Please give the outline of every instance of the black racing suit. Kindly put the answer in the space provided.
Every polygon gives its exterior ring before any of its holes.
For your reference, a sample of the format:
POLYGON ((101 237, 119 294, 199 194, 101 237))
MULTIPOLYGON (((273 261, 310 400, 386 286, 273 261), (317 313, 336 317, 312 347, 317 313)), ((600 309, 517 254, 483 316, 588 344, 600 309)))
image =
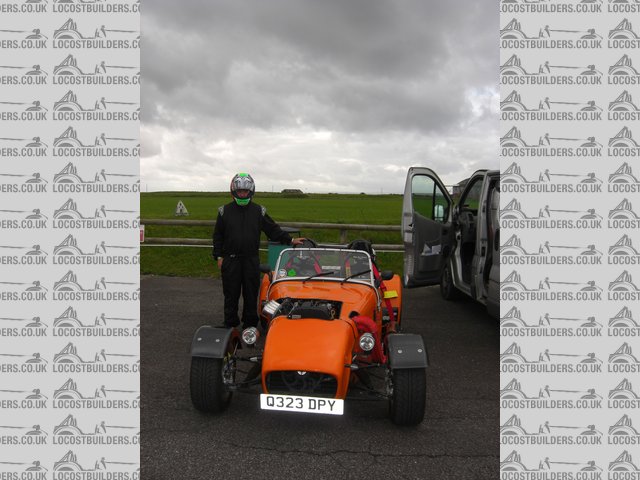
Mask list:
POLYGON ((243 296, 242 324, 244 328, 258 325, 257 305, 260 280, 259 261, 259 248, 261 231, 265 233, 270 240, 290 245, 293 238, 276 224, 267 213, 265 208, 252 202, 245 206, 239 206, 234 201, 219 208, 216 222, 213 233, 213 258, 224 257, 221 269, 224 298, 224 323, 228 328, 239 325, 238 304, 241 291, 243 296))

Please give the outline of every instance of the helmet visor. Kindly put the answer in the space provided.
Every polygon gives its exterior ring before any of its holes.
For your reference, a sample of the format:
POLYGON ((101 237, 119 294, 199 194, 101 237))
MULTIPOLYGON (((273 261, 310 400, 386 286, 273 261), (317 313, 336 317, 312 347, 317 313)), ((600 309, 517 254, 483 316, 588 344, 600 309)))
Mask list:
POLYGON ((254 183, 251 177, 247 175, 248 176, 241 176, 237 175, 233 179, 231 184, 232 190, 247 190, 251 192, 254 191, 254 183))

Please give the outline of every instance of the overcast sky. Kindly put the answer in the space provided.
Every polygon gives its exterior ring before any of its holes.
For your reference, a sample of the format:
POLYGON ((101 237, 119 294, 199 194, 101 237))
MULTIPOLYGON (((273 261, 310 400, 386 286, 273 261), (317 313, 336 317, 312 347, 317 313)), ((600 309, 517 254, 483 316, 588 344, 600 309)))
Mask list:
POLYGON ((478 168, 498 168, 498 18, 494 1, 365 0, 156 0, 145 3, 142 18, 142 153, 141 164, 142 186, 150 191, 167 190, 226 191, 234 172, 250 172, 260 192, 300 187, 304 192, 377 193, 402 193, 407 168, 416 165, 432 167, 448 185, 456 183, 478 168))

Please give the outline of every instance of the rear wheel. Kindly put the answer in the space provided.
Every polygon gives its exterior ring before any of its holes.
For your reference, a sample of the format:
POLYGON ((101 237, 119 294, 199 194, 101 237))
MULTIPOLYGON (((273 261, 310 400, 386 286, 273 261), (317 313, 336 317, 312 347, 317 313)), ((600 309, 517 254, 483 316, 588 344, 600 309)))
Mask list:
POLYGON ((228 366, 228 361, 229 355, 222 359, 210 358, 192 357, 190 377, 190 390, 192 402, 195 408, 201 411, 218 413, 226 409, 230 402, 232 394, 225 386, 223 376, 228 366))
POLYGON ((426 395, 426 369, 422 368, 417 368, 413 369, 395 369, 390 371, 391 392, 389 408, 390 419, 397 425, 417 425, 423 420, 425 411, 426 395))
POLYGON ((442 273, 440 284, 440 290, 442 298, 449 301, 456 300, 460 298, 461 294, 460 290, 455 287, 453 281, 453 277, 451 269, 451 265, 449 262, 444 269, 442 273))

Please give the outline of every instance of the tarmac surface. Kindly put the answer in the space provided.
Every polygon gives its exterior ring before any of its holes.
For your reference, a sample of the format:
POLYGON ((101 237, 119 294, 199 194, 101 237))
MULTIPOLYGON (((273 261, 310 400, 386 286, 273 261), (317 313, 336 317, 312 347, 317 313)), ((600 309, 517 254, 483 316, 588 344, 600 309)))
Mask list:
POLYGON ((220 280, 212 279, 144 276, 141 281, 141 353, 142 365, 141 452, 142 478, 152 480, 175 479, 348 479, 377 478, 479 480, 499 478, 499 340, 498 321, 488 316, 481 305, 471 301, 449 302, 442 300, 437 287, 404 290, 403 332, 423 335, 431 363, 427 371, 427 409, 425 419, 418 427, 397 427, 387 418, 387 401, 345 403, 345 415, 337 416, 260 411, 258 395, 235 393, 227 411, 219 415, 202 414, 192 407, 189 396, 190 343, 194 330, 202 324, 219 324, 222 320, 222 289, 220 280))

